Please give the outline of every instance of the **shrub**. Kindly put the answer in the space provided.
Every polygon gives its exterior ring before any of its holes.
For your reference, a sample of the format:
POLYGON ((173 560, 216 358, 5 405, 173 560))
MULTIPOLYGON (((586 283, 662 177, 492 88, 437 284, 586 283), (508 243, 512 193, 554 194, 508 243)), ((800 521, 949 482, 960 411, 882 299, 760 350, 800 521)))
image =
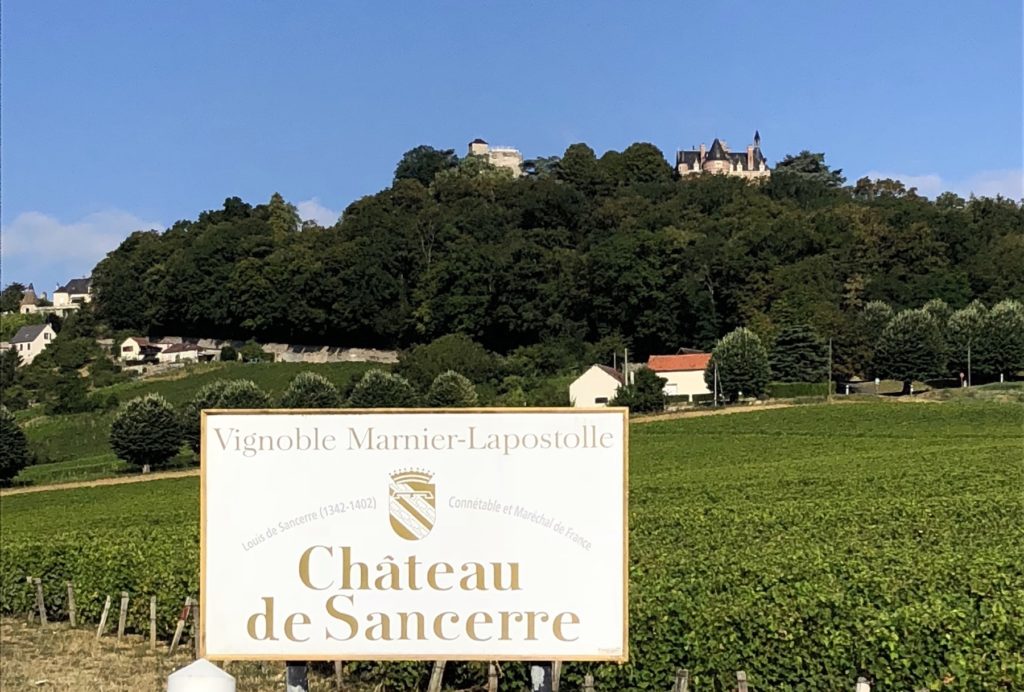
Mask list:
POLYGON ((667 380, 659 376, 647 367, 642 367, 633 373, 633 382, 619 387, 614 397, 609 403, 613 406, 627 406, 632 413, 658 412, 664 410, 667 403, 667 397, 664 392, 664 387, 667 380))
POLYGON ((461 373, 473 382, 482 383, 494 378, 499 368, 498 357, 463 334, 451 334, 439 338, 429 344, 417 346, 400 354, 397 372, 422 391, 428 388, 437 376, 447 371, 452 370, 461 373))
POLYGON ((112 392, 94 391, 88 396, 89 406, 90 410, 101 411, 108 411, 118 408, 120 402, 116 393, 112 392))
POLYGON ((272 362, 274 359, 272 353, 265 352, 259 344, 254 340, 250 340, 243 345, 238 351, 239 355, 244 362, 272 362))
POLYGON ((418 398, 415 391, 409 382, 404 377, 379 369, 372 369, 367 371, 354 388, 348 402, 349 406, 355 408, 403 408, 416 406, 418 398))
POLYGON ((238 351, 231 345, 229 344, 222 347, 220 351, 220 361, 237 361, 239 356, 238 351))
POLYGON ((222 390, 220 398, 216 405, 217 408, 240 409, 250 409, 269 408, 271 403, 269 395, 265 392, 254 382, 250 380, 229 380, 222 390))
POLYGON ((904 385, 903 393, 908 393, 913 380, 926 380, 940 375, 945 369, 943 358, 945 347, 937 324, 929 312, 920 309, 902 311, 895 316, 882 332, 875 354, 876 373, 879 377, 901 380, 904 385))
POLYGON ((994 377, 1003 374, 1012 374, 1024 368, 1024 305, 1014 300, 1006 300, 994 305, 985 318, 983 329, 971 364, 977 373, 994 377))
POLYGON ((129 401, 120 410, 111 424, 110 437, 111 448, 118 457, 135 466, 141 467, 145 464, 163 465, 179 452, 182 445, 183 438, 178 419, 172 406, 160 395, 150 394, 129 401))
POLYGON ((767 388, 767 395, 772 398, 790 398, 810 396, 827 396, 830 388, 830 383, 824 382, 771 382, 767 388))
POLYGON ((201 435, 200 426, 200 415, 202 410, 207 409, 218 408, 222 399, 224 390, 232 382, 228 380, 216 380, 199 389, 191 401, 184 405, 181 413, 180 424, 184 440, 194 452, 198 453, 200 448, 200 439, 201 435))
POLYGON ((288 408, 314 409, 319 408, 336 408, 341 406, 342 401, 337 388, 325 377, 317 373, 305 371, 295 376, 282 396, 281 401, 281 407, 288 408))
POLYGON ((476 389, 471 381, 459 373, 450 370, 437 376, 432 383, 426 397, 426 404, 431 407, 448 407, 452 408, 461 407, 476 407, 479 403, 479 398, 476 389))
POLYGON ((765 393, 770 376, 770 370, 767 352, 758 336, 748 328, 738 328, 721 339, 714 349, 704 376, 705 381, 709 389, 714 391, 714 373, 717 364, 719 393, 734 402, 742 393, 747 396, 759 396, 765 393))
POLYGON ((29 464, 30 458, 26 438, 24 433, 17 424, 14 415, 4 406, 0 406, 0 482, 5 483, 11 479, 23 468, 29 464))

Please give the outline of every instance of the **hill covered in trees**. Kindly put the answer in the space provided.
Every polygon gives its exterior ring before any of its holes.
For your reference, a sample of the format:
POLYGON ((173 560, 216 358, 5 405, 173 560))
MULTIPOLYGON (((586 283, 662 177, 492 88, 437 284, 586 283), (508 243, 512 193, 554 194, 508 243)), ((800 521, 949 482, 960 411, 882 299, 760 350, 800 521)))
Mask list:
POLYGON ((460 160, 451 152, 420 146, 403 156, 391 187, 352 203, 332 228, 300 221, 295 209, 278 195, 256 207, 236 198, 162 232, 136 232, 99 263, 94 272, 98 316, 112 327, 149 333, 387 347, 404 346, 460 331, 498 353, 537 343, 606 341, 630 346, 638 356, 686 347, 707 348, 731 329, 744 324, 770 340, 786 325, 806 322, 821 336, 834 338, 841 359, 844 344, 857 341, 854 316, 870 301, 885 301, 895 308, 915 308, 939 298, 955 310, 977 299, 991 304, 1006 298, 1024 299, 1024 211, 1019 203, 1001 198, 962 199, 948 192, 932 202, 896 181, 863 179, 851 186, 817 154, 806 152, 780 161, 770 179, 758 185, 725 176, 703 175, 678 179, 657 147, 641 143, 599 157, 585 144, 572 144, 562 156, 527 161, 526 175, 517 179, 473 156, 460 160))

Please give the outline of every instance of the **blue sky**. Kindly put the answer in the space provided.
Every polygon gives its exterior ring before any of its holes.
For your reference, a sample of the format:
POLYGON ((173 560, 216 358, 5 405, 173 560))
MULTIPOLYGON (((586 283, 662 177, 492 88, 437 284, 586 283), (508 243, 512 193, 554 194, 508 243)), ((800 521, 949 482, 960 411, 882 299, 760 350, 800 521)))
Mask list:
POLYGON ((1022 5, 1019 0, 822 3, 804 2, 357 2, 104 2, 7 0, 2 6, 0 201, 2 283, 33 281, 38 291, 83 274, 134 228, 161 228, 237 195, 256 204, 278 190, 307 217, 329 223, 350 202, 387 186, 401 153, 421 143, 464 151, 467 142, 477 136, 521 149, 528 156, 559 154, 572 142, 585 141, 599 152, 649 140, 667 154, 719 137, 738 148, 758 129, 769 162, 803 149, 821 151, 852 180, 865 175, 898 176, 930 196, 945 189, 1022 198, 1022 5))

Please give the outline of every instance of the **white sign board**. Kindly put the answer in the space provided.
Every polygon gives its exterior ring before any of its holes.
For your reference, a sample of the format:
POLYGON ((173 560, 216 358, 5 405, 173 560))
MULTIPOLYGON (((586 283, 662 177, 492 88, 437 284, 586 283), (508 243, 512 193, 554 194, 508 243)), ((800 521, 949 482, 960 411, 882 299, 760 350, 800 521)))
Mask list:
POLYGON ((213 659, 274 659, 627 660, 627 414, 625 409, 500 409, 388 411, 207 411, 202 422, 201 655, 213 659))

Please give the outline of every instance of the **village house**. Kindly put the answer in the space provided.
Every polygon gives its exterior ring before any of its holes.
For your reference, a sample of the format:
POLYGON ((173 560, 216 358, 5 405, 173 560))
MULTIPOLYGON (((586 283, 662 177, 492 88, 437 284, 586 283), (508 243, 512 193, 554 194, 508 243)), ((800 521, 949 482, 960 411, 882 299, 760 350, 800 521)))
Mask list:
POLYGON ((162 344, 158 342, 152 341, 144 337, 129 337, 121 343, 118 354, 121 360, 128 361, 134 361, 148 359, 156 359, 162 351, 168 347, 168 344, 162 344))
POLYGON ((674 355, 651 355, 647 363, 647 367, 665 380, 664 393, 669 396, 686 396, 688 401, 693 402, 694 396, 711 394, 704 380, 704 374, 711 357, 711 353, 687 353, 674 355))
POLYGON ((52 341, 56 337, 56 333, 48 322, 43 324, 29 325, 21 327, 11 340, 11 346, 21 358, 21 364, 26 365, 32 362, 52 341))
POLYGON ((56 289, 53 296, 53 308, 69 308, 73 307, 75 309, 82 304, 91 302, 92 298, 91 293, 91 287, 92 281, 91 277, 70 280, 63 286, 56 289))
POLYGON ((589 407, 607 405, 615 395, 618 389, 624 382, 623 375, 619 371, 605 365, 595 364, 570 384, 569 391, 570 401, 573 407, 589 407))
POLYGON ((157 354, 157 360, 161 363, 190 362, 209 361, 213 359, 215 352, 209 349, 204 348, 196 344, 186 343, 176 343, 168 346, 157 354))

